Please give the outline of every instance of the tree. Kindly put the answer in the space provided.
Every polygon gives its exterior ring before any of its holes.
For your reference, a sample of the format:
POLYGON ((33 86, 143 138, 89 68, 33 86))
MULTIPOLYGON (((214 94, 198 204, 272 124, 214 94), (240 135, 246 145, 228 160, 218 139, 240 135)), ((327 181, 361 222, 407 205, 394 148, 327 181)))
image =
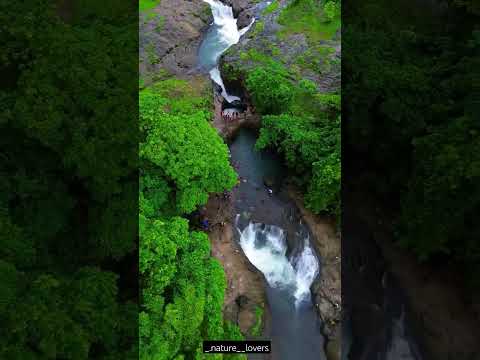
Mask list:
POLYGON ((279 114, 288 110, 293 98, 293 86, 287 76, 288 75, 286 71, 279 63, 277 66, 262 67, 258 67, 248 73, 246 80, 246 85, 249 92, 252 97, 254 104, 260 113, 265 114, 279 114))

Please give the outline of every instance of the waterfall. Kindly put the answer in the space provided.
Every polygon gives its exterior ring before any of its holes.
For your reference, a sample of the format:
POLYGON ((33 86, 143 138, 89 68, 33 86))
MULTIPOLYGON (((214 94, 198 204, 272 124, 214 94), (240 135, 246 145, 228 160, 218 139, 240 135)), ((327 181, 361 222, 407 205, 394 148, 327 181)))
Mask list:
POLYGON ((200 48, 199 53, 200 66, 208 70, 212 80, 222 88, 222 96, 230 103, 239 99, 238 97, 229 95, 226 90, 218 66, 218 60, 223 53, 234 44, 238 43, 242 35, 246 33, 254 23, 255 19, 247 26, 239 31, 237 21, 234 17, 232 8, 224 4, 217 0, 202 0, 210 5, 214 19, 212 26, 209 31, 200 48))
POLYGON ((318 273, 319 270, 318 261, 312 250, 309 243, 308 237, 305 241, 304 247, 301 253, 298 257, 294 259, 294 266, 296 274, 296 286, 295 299, 302 299, 310 295, 310 287, 318 273))
POLYGON ((210 71, 210 76, 213 81, 221 87, 222 91, 222 95, 224 99, 231 103, 234 101, 238 101, 241 99, 238 97, 233 95, 229 95, 227 92, 220 73, 218 66, 217 66, 210 71))
POLYGON ((307 239, 305 239, 302 250, 299 255, 290 260, 286 257, 287 247, 286 237, 283 230, 278 226, 255 223, 251 223, 242 231, 237 228, 240 234, 240 244, 245 254, 252 264, 263 273, 270 287, 287 289, 295 298, 296 304, 310 299, 310 287, 319 271, 318 261, 311 248, 307 239))

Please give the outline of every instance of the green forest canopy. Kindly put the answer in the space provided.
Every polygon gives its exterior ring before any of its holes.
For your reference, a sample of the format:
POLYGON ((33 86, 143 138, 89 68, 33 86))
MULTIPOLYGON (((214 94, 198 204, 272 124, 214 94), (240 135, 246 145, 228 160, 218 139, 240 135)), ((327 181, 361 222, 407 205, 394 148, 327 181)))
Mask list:
POLYGON ((450 1, 444 17, 429 5, 422 8, 419 4, 415 12, 402 4, 392 7, 391 2, 369 0, 350 10, 351 22, 345 30, 344 47, 351 50, 344 60, 344 76, 349 77, 343 95, 349 99, 344 109, 349 121, 344 136, 349 138, 349 145, 363 160, 375 179, 375 189, 379 197, 385 199, 399 213, 396 217, 397 240, 423 260, 443 259, 443 263, 453 261, 462 267, 469 280, 478 282, 478 272, 480 268, 480 227, 476 218, 480 207, 480 194, 478 185, 480 178, 480 134, 478 88, 475 84, 480 66, 479 8, 474 6, 475 1, 450 1), (396 169, 389 173, 383 169, 396 169), (410 19, 404 24, 401 19, 410 19))
MULTIPOLYGON (((204 83, 197 84, 172 78, 155 84, 140 92, 140 123, 141 133, 140 154, 140 266, 142 295, 140 319, 140 359, 181 359, 185 357, 199 359, 205 358, 201 346, 203 339, 239 339, 241 335, 237 327, 224 322, 222 312, 226 282, 224 272, 219 262, 210 256, 210 244, 206 233, 190 230, 185 216, 206 202, 210 193, 231 189, 237 182, 237 176, 228 160, 228 149, 209 122, 211 118, 211 95, 204 83)), ((216 358, 223 358, 219 353, 216 358)))
POLYGON ((0 6, 0 22, 7 25, 0 33, 3 46, 0 73, 4 81, 0 90, 0 143, 2 149, 0 211, 0 275, 2 286, 0 293, 0 359, 108 359, 133 358, 137 353, 137 294, 127 278, 136 275, 128 257, 136 250, 137 219, 137 181, 136 176, 138 132, 135 116, 137 109, 135 94, 137 84, 136 73, 131 71, 137 57, 137 19, 125 15, 128 4, 118 2, 114 10, 107 2, 92 8, 93 2, 85 0, 78 8, 72 6, 68 24, 59 18, 54 3, 42 0, 27 2, 3 2, 0 6))

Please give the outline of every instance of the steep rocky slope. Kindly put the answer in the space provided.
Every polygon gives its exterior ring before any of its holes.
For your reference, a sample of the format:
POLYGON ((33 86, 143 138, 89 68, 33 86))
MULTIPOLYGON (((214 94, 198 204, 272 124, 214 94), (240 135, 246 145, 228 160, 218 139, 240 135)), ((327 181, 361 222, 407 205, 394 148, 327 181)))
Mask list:
MULTIPOLYGON (((270 58, 283 64, 297 76, 311 80, 316 83, 322 92, 332 92, 340 90, 341 78, 341 34, 339 29, 332 34, 328 34, 310 39, 303 33, 290 33, 286 31, 285 26, 279 23, 280 14, 291 1, 287 0, 278 0, 278 6, 273 10, 268 10, 267 1, 243 6, 237 5, 239 9, 239 23, 243 16, 243 24, 249 24, 251 16, 255 17, 256 21, 251 30, 238 44, 230 48, 221 59, 222 73, 226 82, 231 82, 236 79, 237 75, 245 72, 266 61, 270 58)), ((237 1, 241 4, 248 3, 247 1, 237 1)), ((235 0, 229 0, 235 4, 235 0)))
POLYGON ((208 5, 202 1, 190 1, 162 0, 155 8, 140 13, 139 26, 139 39, 140 75, 142 80, 147 84, 152 82, 156 78, 169 74, 184 78, 193 73, 197 62, 197 52, 204 32, 213 18, 208 5))
MULTIPOLYGON (((221 69, 224 80, 228 88, 241 94, 250 106, 249 95, 245 85, 246 74, 259 65, 265 65, 272 61, 280 63, 291 71, 292 81, 304 78, 314 82, 321 93, 339 93, 341 77, 340 61, 341 57, 340 31, 336 30, 331 35, 309 37, 306 33, 290 33, 279 20, 281 14, 291 1, 279 0, 276 7, 269 7, 267 1, 249 5, 247 1, 230 1, 237 9, 240 19, 243 13, 248 24, 250 16, 254 16, 256 21, 251 30, 243 37, 239 43, 228 50, 221 59, 221 69)), ((322 274, 312 287, 313 301, 323 325, 322 331, 327 338, 326 351, 329 359, 340 359, 341 279, 341 264, 340 237, 332 223, 312 213, 305 208, 302 195, 292 187, 288 192, 299 208, 303 218, 310 228, 314 237, 313 244, 317 252, 322 258, 322 274)), ((256 127, 261 127, 261 117, 256 114, 256 121, 245 122, 245 124, 256 127)), ((219 127, 230 136, 236 129, 219 127)), ((252 115, 247 113, 248 118, 252 120, 252 115)), ((235 123, 241 126, 242 121, 235 123)))

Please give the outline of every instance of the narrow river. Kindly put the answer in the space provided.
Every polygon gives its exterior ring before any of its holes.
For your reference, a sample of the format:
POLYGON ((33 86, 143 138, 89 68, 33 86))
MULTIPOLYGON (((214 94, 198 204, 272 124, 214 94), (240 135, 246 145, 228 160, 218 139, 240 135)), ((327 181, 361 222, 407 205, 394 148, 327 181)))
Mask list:
POLYGON ((253 265, 263 273, 267 282, 267 294, 272 318, 271 323, 271 334, 264 334, 272 340, 272 358, 285 360, 302 359, 325 359, 319 321, 311 301, 310 286, 319 272, 319 261, 309 243, 310 231, 303 225, 296 208, 284 193, 280 191, 286 172, 281 166, 282 160, 272 153, 255 151, 256 134, 251 130, 242 128, 230 147, 232 159, 241 179, 240 185, 233 191, 237 238, 245 254, 253 265), (264 180, 268 178, 270 188, 265 188, 264 180))
MULTIPOLYGON (((324 340, 320 331, 321 327, 311 299, 310 286, 320 272, 319 260, 310 245, 310 231, 302 222, 296 208, 286 195, 280 191, 286 172, 282 165, 282 160, 272 153, 255 151, 256 134, 253 130, 241 129, 230 147, 231 159, 241 179, 240 184, 233 190, 234 212, 231 216, 237 230, 236 238, 248 259, 265 277, 271 323, 271 331, 264 337, 272 340, 272 353, 270 358, 276 360, 322 360, 326 359, 323 348, 324 340), (264 186, 266 181, 269 187, 264 186)), ((219 57, 231 46, 239 42, 240 38, 248 31, 254 20, 246 27, 239 30, 231 8, 216 0, 203 0, 210 5, 214 19, 199 49, 199 67, 210 74, 211 79, 221 88, 223 98, 230 103, 241 99, 229 94, 224 85, 218 66, 219 57)))

